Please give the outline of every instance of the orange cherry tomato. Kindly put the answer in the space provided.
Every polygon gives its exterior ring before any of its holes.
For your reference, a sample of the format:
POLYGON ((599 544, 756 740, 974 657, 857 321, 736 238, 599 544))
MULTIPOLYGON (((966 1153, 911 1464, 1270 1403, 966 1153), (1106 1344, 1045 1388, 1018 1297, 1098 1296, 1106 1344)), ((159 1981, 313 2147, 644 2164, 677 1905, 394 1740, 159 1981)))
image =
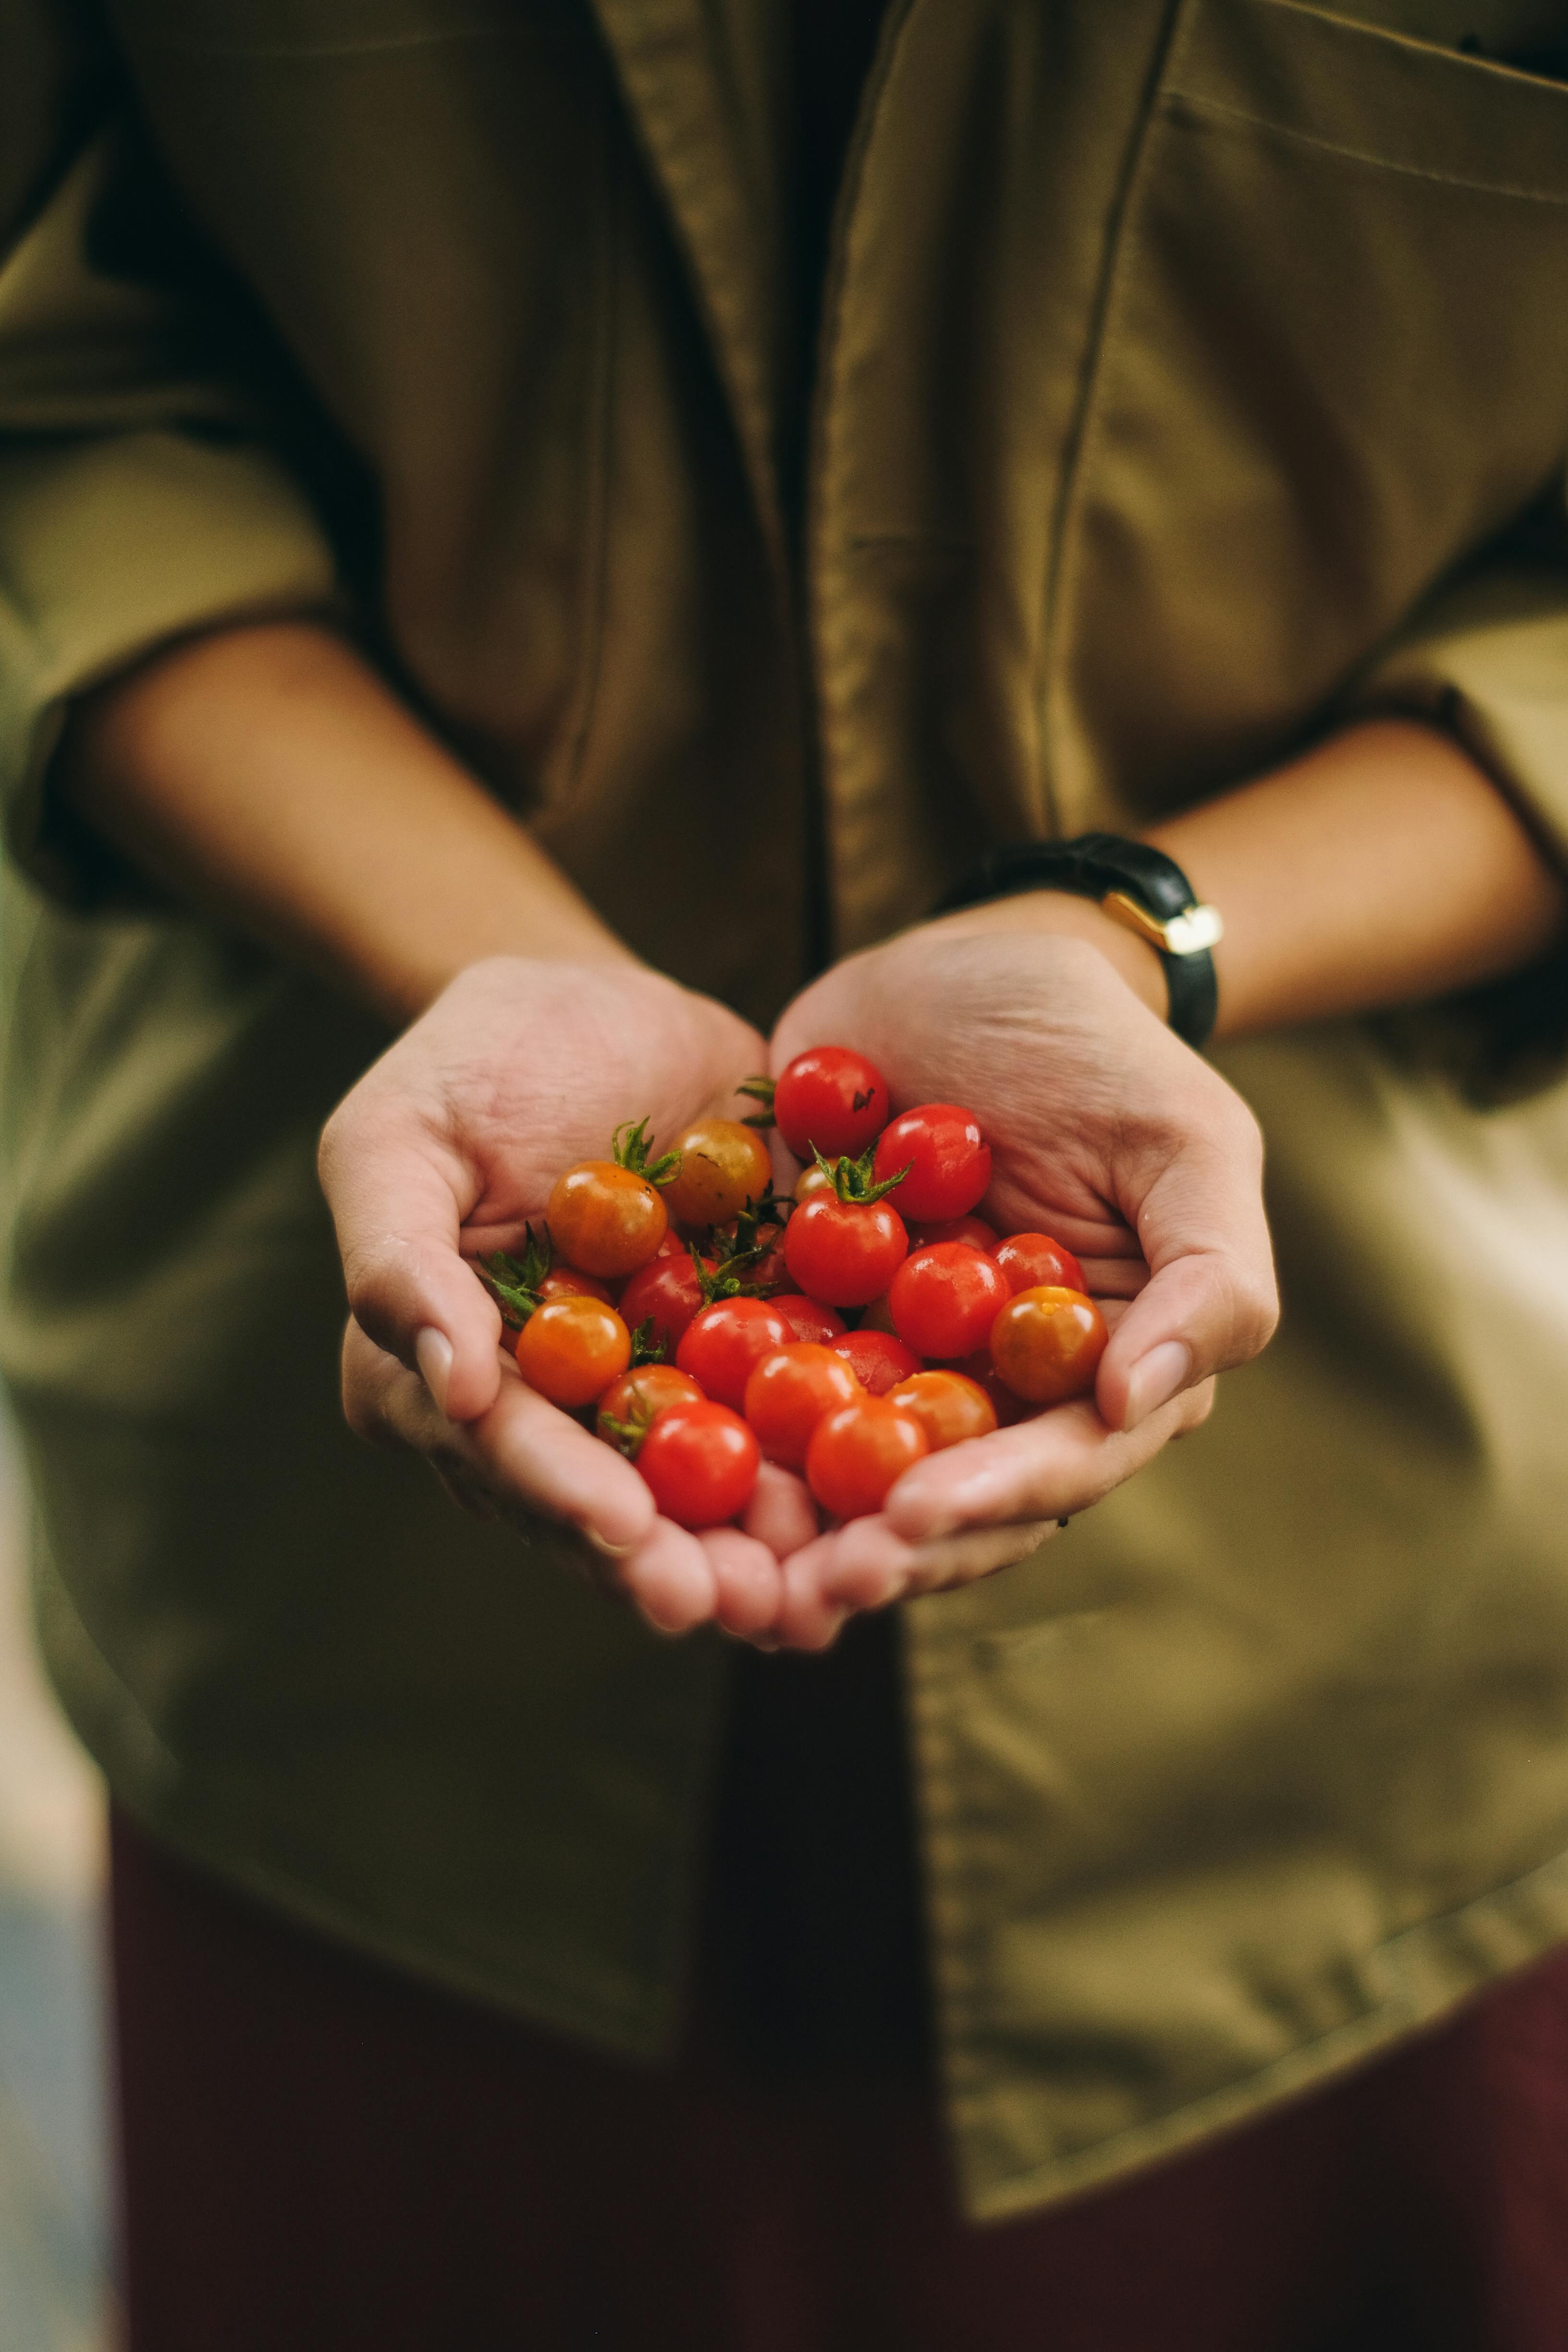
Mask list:
POLYGON ((1084 1288, 1083 1270, 1076 1256, 1050 1236, 1037 1232, 1013 1234, 991 1246, 991 1254, 1006 1276, 1012 1293, 1037 1286, 1061 1286, 1082 1292, 1084 1288))
POLYGON ((759 1132, 736 1120, 710 1118, 699 1120, 687 1129, 673 1147, 680 1154, 679 1170, 661 1189, 668 1214, 684 1224, 700 1227, 727 1223, 766 1192, 773 1169, 767 1149, 759 1132))
POLYGON ((702 1402, 704 1393, 696 1381, 671 1365, 656 1363, 626 1370, 612 1381, 598 1400, 596 1433, 608 1443, 635 1456, 638 1443, 658 1413, 678 1403, 702 1402))
POLYGON ((668 1212, 658 1192, 639 1174, 611 1160, 586 1160, 569 1169, 557 1180, 549 1199, 545 1218, 555 1247, 570 1265, 603 1279, 631 1275, 656 1255, 668 1232, 668 1212))
POLYGON ((889 1402, 914 1414, 925 1431, 930 1450, 933 1452, 994 1432, 998 1425, 997 1412, 983 1384, 949 1368, 922 1371, 900 1383, 888 1393, 889 1402))
POLYGON ((534 1311, 521 1329, 516 1344, 516 1360, 525 1381, 552 1402, 565 1407, 577 1407, 595 1401, 628 1365, 631 1352, 630 1333, 618 1313, 601 1300, 584 1294, 552 1298, 534 1311))
POLYGON ((999 1376, 1013 1392, 1035 1404, 1054 1404, 1089 1392, 1109 1336, 1104 1318, 1094 1301, 1077 1289, 1049 1284, 1026 1289, 1011 1298, 996 1316, 990 1336, 990 1354, 999 1376))
POLYGON ((847 1519, 877 1512, 898 1477, 930 1451, 926 1430, 914 1414, 893 1404, 890 1398, 867 1396, 839 1407, 818 1423, 806 1450, 806 1481, 816 1499, 837 1518, 847 1519))
POLYGON ((831 1171, 838 1164, 837 1156, 829 1159, 826 1168, 815 1160, 804 1169, 796 1181, 794 1190, 794 1196, 797 1203, 803 1202, 816 1193, 825 1191, 830 1192, 834 1190, 831 1171))
POLYGON ((757 1434, 764 1456, 793 1468, 803 1466, 813 1431, 823 1416, 865 1393, 850 1366, 827 1346, 797 1341, 763 1357, 749 1375, 744 1394, 744 1416, 757 1434))

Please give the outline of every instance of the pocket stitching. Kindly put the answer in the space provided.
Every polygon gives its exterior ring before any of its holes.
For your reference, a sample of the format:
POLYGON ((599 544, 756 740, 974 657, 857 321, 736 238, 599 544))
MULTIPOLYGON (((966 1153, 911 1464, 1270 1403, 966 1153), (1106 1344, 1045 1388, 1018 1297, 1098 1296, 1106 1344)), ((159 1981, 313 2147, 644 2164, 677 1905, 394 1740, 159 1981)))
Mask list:
POLYGON ((1301 146, 1373 169, 1473 193, 1559 207, 1568 205, 1568 191, 1559 192, 1477 178, 1399 161, 1389 156, 1340 143, 1215 100, 1200 99, 1180 91, 1169 91, 1163 110, 1169 120, 1184 113, 1247 124, 1291 144, 1301 146))

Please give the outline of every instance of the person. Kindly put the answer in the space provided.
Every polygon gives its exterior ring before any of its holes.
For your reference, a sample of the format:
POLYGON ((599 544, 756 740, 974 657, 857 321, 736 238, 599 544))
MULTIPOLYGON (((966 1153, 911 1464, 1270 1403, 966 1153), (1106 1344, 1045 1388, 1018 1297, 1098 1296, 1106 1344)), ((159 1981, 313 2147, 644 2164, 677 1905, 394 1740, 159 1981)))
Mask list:
POLYGON ((37 1498, 39 1623, 53 1675, 113 1790, 119 2075, 132 2344, 1061 2344, 1557 2343, 1568 2307, 1560 2210, 1568 1771, 1563 859, 1568 790, 1562 333, 1568 95, 1523 0, 1127 5, 536 0, 122 0, 109 16, 10 0, 0 302, 10 1241, 5 1360, 37 1498), (1094 1397, 914 1469, 877 1517, 825 1532, 781 1479, 742 1526, 698 1538, 657 1519, 637 1473, 510 1377, 469 1263, 628 1115, 666 1137, 749 1074, 826 1040, 870 1053, 900 1101, 962 1099, 994 1139, 997 1215, 1057 1232, 1122 1308, 1094 1397), (1031 856, 1091 829, 1160 854, 1225 920, 1208 1055, 1165 1025, 1178 968, 1031 856))

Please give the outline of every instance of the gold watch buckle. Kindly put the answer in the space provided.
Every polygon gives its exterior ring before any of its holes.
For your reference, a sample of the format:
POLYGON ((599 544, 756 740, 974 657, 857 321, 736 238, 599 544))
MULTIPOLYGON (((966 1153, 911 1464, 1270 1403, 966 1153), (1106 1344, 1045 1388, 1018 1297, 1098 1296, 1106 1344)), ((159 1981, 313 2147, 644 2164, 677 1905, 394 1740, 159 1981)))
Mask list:
POLYGON ((1186 955, 1213 948, 1223 937, 1223 920, 1215 906, 1197 902, 1173 917, 1163 920, 1126 892, 1114 890, 1098 902, 1108 915, 1163 953, 1186 955))

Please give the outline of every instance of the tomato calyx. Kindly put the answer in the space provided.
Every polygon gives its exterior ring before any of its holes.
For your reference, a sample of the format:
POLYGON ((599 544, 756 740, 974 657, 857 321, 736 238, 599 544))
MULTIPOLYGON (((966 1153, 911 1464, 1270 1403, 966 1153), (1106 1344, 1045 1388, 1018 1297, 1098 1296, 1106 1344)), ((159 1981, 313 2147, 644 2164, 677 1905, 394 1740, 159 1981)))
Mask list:
POLYGON ((520 1259, 500 1250, 478 1260, 479 1272, 501 1309, 504 1323, 520 1329, 542 1303, 540 1286, 552 1269, 553 1246, 548 1225, 542 1223, 538 1235, 530 1223, 525 1224, 525 1252, 520 1259))
POLYGON ((630 1369, 635 1370, 647 1365, 666 1362, 668 1351, 667 1339, 655 1337, 655 1318, 649 1313, 630 1331, 631 1346, 630 1369))
POLYGON ((753 1076, 740 1082, 734 1091, 741 1096, 757 1101, 762 1107, 760 1112, 745 1116, 742 1123, 748 1127, 761 1130, 771 1130, 775 1124, 773 1113, 775 1083, 772 1076, 753 1076))
POLYGON ((617 1127, 612 1139, 611 1153, 614 1163, 627 1170, 656 1188, 670 1181, 679 1170, 682 1157, 679 1151, 668 1152, 649 1160, 648 1118, 645 1117, 634 1124, 629 1120, 617 1127))
POLYGON ((597 1429, 625 1458, 634 1462, 655 1416, 645 1408, 639 1408, 631 1418, 624 1421, 603 1412, 598 1416, 597 1429))
POLYGON ((813 1146, 814 1163, 831 1185, 840 1202, 862 1206, 873 1204, 893 1192, 910 1172, 913 1161, 879 1181, 874 1178, 873 1166, 876 1148, 873 1143, 858 1159, 846 1156, 829 1160, 813 1146))

